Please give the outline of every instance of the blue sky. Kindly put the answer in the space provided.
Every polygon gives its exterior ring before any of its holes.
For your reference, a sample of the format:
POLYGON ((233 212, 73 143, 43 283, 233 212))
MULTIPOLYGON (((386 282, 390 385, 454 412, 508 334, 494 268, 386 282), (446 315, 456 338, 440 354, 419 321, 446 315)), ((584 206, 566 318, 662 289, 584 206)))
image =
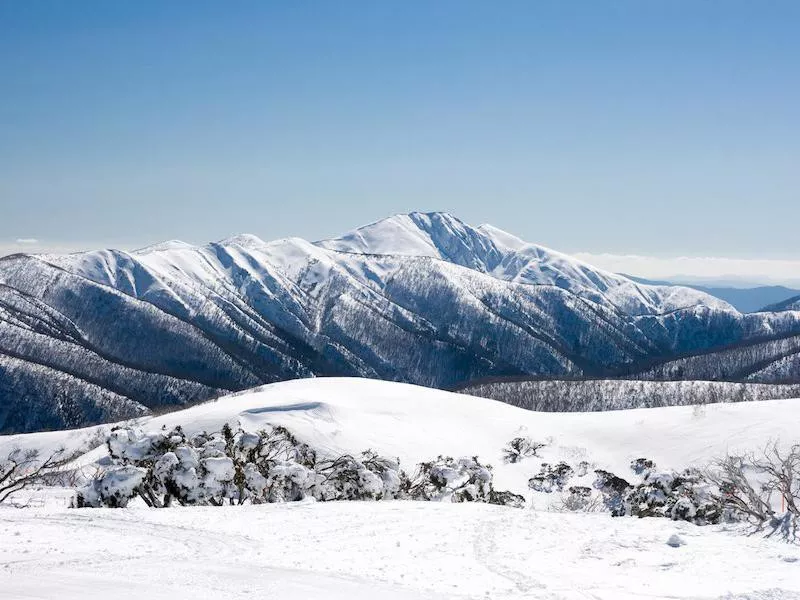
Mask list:
POLYGON ((796 242, 800 205, 800 2, 683 1, 331 2, 141 2, 0 0, 0 248, 26 244, 17 239, 37 239, 39 247, 135 246, 173 237, 199 243, 247 231, 266 239, 294 235, 317 240, 397 212, 444 209, 473 224, 488 222, 530 240, 566 251, 622 255, 800 259, 796 242))

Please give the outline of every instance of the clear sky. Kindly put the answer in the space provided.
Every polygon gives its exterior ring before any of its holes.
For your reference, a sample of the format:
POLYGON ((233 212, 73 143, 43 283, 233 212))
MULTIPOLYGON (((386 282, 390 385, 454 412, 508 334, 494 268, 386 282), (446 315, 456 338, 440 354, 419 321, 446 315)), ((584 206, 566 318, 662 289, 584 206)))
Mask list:
POLYGON ((147 2, 0 0, 0 246, 65 248, 101 245, 136 246, 174 237, 197 243, 247 231, 266 239, 294 235, 317 240, 400 211, 446 210, 473 224, 489 222, 526 239, 569 252, 674 256, 800 259, 800 2, 714 0, 551 1, 317 1, 147 2))

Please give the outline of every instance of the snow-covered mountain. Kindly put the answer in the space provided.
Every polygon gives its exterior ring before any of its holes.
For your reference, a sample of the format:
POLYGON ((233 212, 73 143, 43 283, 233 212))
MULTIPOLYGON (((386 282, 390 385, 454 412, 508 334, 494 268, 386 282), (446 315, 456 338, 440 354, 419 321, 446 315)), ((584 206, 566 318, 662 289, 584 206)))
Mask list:
POLYGON ((338 375, 370 377, 442 387, 481 378, 520 375, 576 377, 631 373, 676 357, 800 333, 800 312, 741 314, 724 301, 684 287, 642 285, 488 226, 472 227, 445 213, 411 213, 382 220, 337 238, 314 243, 295 238, 266 242, 247 234, 199 247, 175 241, 130 252, 107 250, 67 255, 13 255, 0 259, 0 433, 82 425, 116 415, 84 407, 119 405, 119 418, 150 409, 186 404, 222 393, 289 378, 338 375), (63 384, 69 382, 69 402, 85 408, 64 410, 63 384))
POLYGON ((778 311, 795 310, 800 310, 800 295, 796 295, 777 303, 772 304, 763 308, 762 311, 774 312, 778 311))

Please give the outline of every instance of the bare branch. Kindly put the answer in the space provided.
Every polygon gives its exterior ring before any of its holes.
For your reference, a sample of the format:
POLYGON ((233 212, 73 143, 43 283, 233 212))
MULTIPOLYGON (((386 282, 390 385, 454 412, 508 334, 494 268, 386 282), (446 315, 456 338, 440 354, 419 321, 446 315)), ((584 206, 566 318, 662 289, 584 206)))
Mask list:
POLYGON ((39 451, 32 449, 24 450, 15 447, 4 459, 0 459, 0 503, 6 501, 11 495, 31 486, 43 483, 46 478, 76 458, 72 455, 66 456, 62 447, 41 460, 39 451))

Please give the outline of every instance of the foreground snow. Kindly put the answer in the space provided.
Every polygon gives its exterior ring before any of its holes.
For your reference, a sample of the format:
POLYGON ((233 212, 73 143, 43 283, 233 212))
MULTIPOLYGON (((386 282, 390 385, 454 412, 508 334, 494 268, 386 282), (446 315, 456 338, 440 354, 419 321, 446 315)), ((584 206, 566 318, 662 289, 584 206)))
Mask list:
MULTIPOLYGON (((303 441, 331 455, 368 449, 400 458, 405 469, 439 454, 477 456, 495 466, 495 487, 528 494, 537 510, 482 505, 399 502, 302 503, 218 508, 126 509, 65 509, 69 491, 36 493, 15 499, 29 508, 0 507, 0 598, 207 598, 350 599, 517 598, 623 600, 634 598, 800 599, 800 547, 748 535, 739 527, 699 526, 662 519, 611 518, 607 513, 575 514, 542 511, 557 504, 556 494, 530 494, 526 483, 544 461, 582 461, 626 476, 631 459, 648 456, 664 468, 700 467, 729 451, 759 449, 771 440, 796 441, 800 425, 800 400, 793 400, 589 413, 535 413, 490 400, 413 386, 362 379, 308 379, 275 384, 138 423, 147 431, 181 425, 187 433, 218 430, 226 423, 253 431, 272 423, 286 426, 303 441), (518 435, 548 443, 539 456, 508 465, 501 461, 503 445, 518 435)), ((62 445, 74 450, 99 439, 108 426, 82 430, 0 437, 0 454, 17 445, 47 451, 62 445)), ((78 459, 88 465, 101 458, 107 450, 101 445, 78 459)))
POLYGON ((320 504, 308 503, 222 508, 45 510, 0 508, 0 598, 147 598, 151 600, 184 598, 254 598, 319 599, 547 598, 621 600, 632 598, 725 598, 800 599, 800 548, 718 527, 703 528, 664 519, 612 518, 605 514, 558 514, 483 505, 400 502, 371 503, 349 502, 320 504), (685 543, 675 548, 666 543, 675 534, 685 543))

